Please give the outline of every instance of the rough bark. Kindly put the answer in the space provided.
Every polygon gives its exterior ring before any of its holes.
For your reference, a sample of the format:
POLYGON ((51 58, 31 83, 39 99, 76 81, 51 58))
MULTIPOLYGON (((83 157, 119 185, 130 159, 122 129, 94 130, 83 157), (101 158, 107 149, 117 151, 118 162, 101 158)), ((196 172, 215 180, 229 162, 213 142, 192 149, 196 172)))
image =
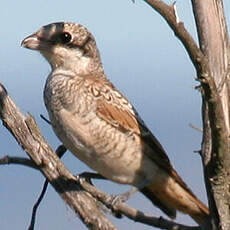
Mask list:
MULTIPOLYGON (((2 119, 3 123, 32 160, 36 166, 47 179, 62 198, 76 213, 87 226, 90 229, 116 229, 116 228, 101 211, 96 201, 88 192, 84 191, 76 180, 76 178, 68 171, 60 160, 44 139, 31 115, 24 117, 7 93, 4 87, 0 83, 0 118, 2 119)), ((27 166, 33 167, 32 164, 28 164, 27 160, 27 166)))
MULTIPOLYGON (((205 177, 210 208, 212 212, 213 228, 226 229, 230 229, 230 208, 229 204, 230 198, 229 192, 230 180, 230 171, 229 132, 230 128, 229 123, 229 99, 230 53, 229 40, 223 6, 223 2, 219 0, 192 0, 194 14, 196 22, 199 40, 200 48, 203 53, 207 58, 210 72, 209 77, 213 78, 215 83, 216 91, 213 99, 207 92, 202 95, 202 99, 203 127, 204 131, 202 145, 202 152, 204 165, 205 177)), ((200 76, 203 73, 197 72, 200 76)))
POLYGON ((203 135, 201 156, 202 155, 206 185, 211 215, 212 229, 221 229, 225 230, 230 229, 230 210, 229 206, 230 196, 230 176, 229 129, 229 99, 230 55, 229 38, 224 14, 223 3, 221 0, 192 0, 193 10, 196 22, 199 39, 200 48, 199 49, 191 37, 178 17, 175 7, 175 3, 172 5, 168 5, 159 0, 144 0, 159 13, 161 14, 183 44, 187 51, 196 69, 198 79, 201 83, 202 101, 203 135))

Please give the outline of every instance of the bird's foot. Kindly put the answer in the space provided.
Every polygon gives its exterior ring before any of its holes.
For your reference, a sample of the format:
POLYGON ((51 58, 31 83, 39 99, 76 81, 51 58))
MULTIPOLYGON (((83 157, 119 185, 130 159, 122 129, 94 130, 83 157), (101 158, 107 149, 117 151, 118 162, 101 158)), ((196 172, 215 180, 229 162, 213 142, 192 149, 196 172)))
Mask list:
POLYGON ((119 204, 120 203, 126 202, 132 195, 138 191, 139 190, 135 187, 132 188, 126 192, 121 194, 115 195, 111 195, 111 204, 113 207, 119 204))
POLYGON ((114 216, 118 218, 122 218, 122 215, 118 212, 116 210, 117 205, 118 205, 125 202, 137 191, 139 190, 136 188, 131 188, 131 189, 124 193, 116 195, 110 195, 109 201, 111 208, 111 210, 114 216))

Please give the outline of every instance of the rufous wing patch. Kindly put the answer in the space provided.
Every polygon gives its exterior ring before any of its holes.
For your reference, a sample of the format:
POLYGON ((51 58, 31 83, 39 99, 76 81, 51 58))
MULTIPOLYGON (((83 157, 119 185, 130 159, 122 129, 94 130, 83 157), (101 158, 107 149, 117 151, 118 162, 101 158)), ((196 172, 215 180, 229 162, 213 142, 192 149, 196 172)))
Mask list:
POLYGON ((126 132, 133 132, 139 134, 140 134, 140 130, 138 124, 138 123, 135 117, 132 113, 127 110, 124 110, 115 105, 111 103, 107 103, 103 100, 99 100, 98 102, 97 111, 97 115, 102 119, 107 122, 111 125, 118 128, 123 131, 126 132))

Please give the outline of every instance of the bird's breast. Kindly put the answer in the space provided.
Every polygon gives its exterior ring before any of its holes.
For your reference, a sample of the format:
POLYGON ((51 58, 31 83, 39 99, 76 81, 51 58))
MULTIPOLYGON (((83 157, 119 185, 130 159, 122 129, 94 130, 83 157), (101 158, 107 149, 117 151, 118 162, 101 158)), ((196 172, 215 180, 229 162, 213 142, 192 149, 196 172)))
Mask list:
POLYGON ((94 170, 109 179, 119 183, 132 184, 136 185, 141 181, 146 178, 152 177, 157 170, 157 166, 150 161, 144 153, 142 144, 139 136, 135 133, 123 131, 103 120, 98 116, 96 110, 97 102, 94 96, 88 94, 87 91, 79 79, 79 84, 74 81, 59 76, 59 79, 48 79, 44 93, 45 102, 54 131, 63 144, 76 156, 94 170))

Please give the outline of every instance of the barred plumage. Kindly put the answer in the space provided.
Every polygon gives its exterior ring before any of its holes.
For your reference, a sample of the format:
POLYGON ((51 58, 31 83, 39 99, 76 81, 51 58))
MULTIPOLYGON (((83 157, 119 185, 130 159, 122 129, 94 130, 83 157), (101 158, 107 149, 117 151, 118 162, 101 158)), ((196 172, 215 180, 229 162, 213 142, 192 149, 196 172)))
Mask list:
POLYGON ((148 182, 141 192, 148 197, 151 201, 173 219, 176 214, 176 210, 189 214, 197 223, 203 224, 208 220, 209 211, 207 207, 197 199, 173 168, 162 146, 146 126, 130 103, 109 81, 105 76, 99 53, 93 36, 86 28, 78 24, 70 23, 53 23, 43 27, 36 33, 24 39, 23 46, 39 51, 50 63, 52 70, 46 82, 44 93, 44 99, 54 131, 58 137, 67 148, 82 161, 105 177, 119 183, 130 184, 139 187, 144 181, 148 182))

